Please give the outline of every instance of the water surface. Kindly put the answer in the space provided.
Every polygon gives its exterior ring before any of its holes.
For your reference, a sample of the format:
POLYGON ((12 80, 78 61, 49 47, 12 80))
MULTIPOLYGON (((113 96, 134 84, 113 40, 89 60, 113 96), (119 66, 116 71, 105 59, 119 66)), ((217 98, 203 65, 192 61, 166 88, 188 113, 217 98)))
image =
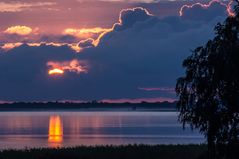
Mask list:
POLYGON ((95 112, 90 112, 0 112, 0 148, 13 148, 36 147, 59 147, 66 146, 89 145, 107 145, 134 144, 178 144, 201 143, 205 142, 205 140, 199 133, 191 131, 188 127, 184 132, 181 124, 177 122, 177 112, 135 112, 131 111, 119 112, 95 112))

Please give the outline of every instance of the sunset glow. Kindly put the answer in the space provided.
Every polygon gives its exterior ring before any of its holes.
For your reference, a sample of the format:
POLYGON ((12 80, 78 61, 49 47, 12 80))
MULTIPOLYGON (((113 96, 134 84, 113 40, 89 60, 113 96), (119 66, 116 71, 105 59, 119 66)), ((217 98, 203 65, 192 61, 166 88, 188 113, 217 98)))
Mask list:
POLYGON ((60 159, 91 158, 114 159, 115 157, 128 159, 135 158, 154 158, 161 157, 178 159, 182 156, 191 155, 191 159, 206 158, 213 158, 238 159, 239 123, 238 95, 239 89, 239 74, 237 70, 239 63, 239 0, 0 0, 0 122, 0 158, 23 159, 39 158, 60 159), (172 144, 160 155, 156 150, 166 143, 172 144), (178 153, 177 149, 186 147, 185 151, 178 153), (135 151, 135 155, 131 155, 131 150, 135 151), (24 152, 20 157, 18 151, 24 152), (231 152, 235 150, 236 156, 231 152), (113 150, 115 153, 107 153, 113 150))
POLYGON ((76 59, 74 59, 70 61, 57 62, 53 61, 49 61, 47 64, 48 67, 50 67, 50 69, 48 73, 49 75, 56 74, 63 74, 65 71, 72 72, 79 74, 82 73, 88 73, 86 64, 83 63, 76 59))
POLYGON ((171 101, 176 99, 175 84, 178 75, 184 68, 180 65, 184 59, 191 54, 191 50, 203 44, 215 34, 214 29, 218 22, 222 24, 225 18, 233 19, 238 16, 232 17, 237 13, 234 9, 238 2, 231 0, 203 0, 181 1, 171 0, 167 1, 153 0, 43 0, 39 1, 25 0, 0 0, 0 22, 0 68, 3 75, 0 79, 1 89, 0 101, 42 101, 90 101, 95 99, 99 100, 140 102, 141 101, 171 101), (24 90, 24 95, 20 93, 24 90))
POLYGON ((49 124, 48 141, 54 143, 59 143, 63 141, 63 124, 61 120, 60 116, 51 116, 50 119, 49 124))
POLYGON ((56 69, 49 70, 48 74, 50 75, 57 74, 64 74, 64 71, 60 69, 54 68, 56 69))

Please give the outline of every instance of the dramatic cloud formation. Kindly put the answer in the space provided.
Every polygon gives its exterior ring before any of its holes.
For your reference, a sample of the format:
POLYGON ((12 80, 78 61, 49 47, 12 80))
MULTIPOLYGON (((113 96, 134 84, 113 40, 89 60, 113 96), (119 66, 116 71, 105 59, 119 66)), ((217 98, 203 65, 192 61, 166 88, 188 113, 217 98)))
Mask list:
MULTIPOLYGON (((24 44, 8 51, 4 53, 0 53, 0 86, 2 91, 0 93, 0 99, 4 101, 9 100, 25 101, 54 100, 88 100, 125 101, 157 101, 161 100, 174 101, 175 97, 173 90, 176 80, 183 72, 181 65, 184 58, 191 54, 190 50, 205 43, 209 39, 213 37, 213 28, 215 24, 224 19, 221 14, 209 19, 204 18, 200 21, 185 17, 186 11, 183 17, 175 16, 170 16, 162 18, 153 15, 147 10, 141 7, 125 9, 120 12, 118 21, 106 30, 101 32, 96 39, 89 38, 73 44, 65 43, 50 45, 44 43, 28 45, 24 44), (71 48, 79 48, 78 53, 71 48)), ((199 11, 193 7, 190 12, 195 13, 199 11)))

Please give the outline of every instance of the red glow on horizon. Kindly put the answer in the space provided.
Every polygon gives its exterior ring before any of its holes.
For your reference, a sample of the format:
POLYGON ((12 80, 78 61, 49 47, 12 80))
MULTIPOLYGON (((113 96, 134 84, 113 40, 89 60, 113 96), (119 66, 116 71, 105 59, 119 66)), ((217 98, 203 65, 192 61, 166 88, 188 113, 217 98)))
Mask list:
POLYGON ((180 16, 183 16, 183 10, 186 8, 192 8, 196 6, 199 6, 205 9, 209 8, 213 3, 217 3, 220 4, 220 5, 225 7, 228 15, 233 17, 234 15, 235 17, 235 14, 232 10, 231 6, 233 2, 233 0, 230 0, 230 2, 228 4, 224 3, 219 0, 211 0, 209 3, 205 4, 198 2, 191 5, 186 5, 186 4, 181 7, 179 13, 180 16))

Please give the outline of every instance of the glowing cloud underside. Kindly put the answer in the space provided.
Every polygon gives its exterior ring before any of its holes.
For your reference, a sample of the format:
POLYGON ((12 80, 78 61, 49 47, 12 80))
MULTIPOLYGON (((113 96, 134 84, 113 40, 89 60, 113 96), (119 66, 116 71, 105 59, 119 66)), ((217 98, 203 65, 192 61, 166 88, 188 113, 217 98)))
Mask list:
POLYGON ((199 6, 205 9, 209 8, 212 4, 217 3, 220 5, 225 7, 228 15, 231 16, 235 16, 235 14, 232 9, 231 6, 233 2, 233 0, 232 0, 227 4, 219 0, 212 0, 206 4, 201 3, 197 2, 199 3, 195 3, 191 5, 184 5, 180 8, 179 15, 182 16, 183 16, 184 10, 185 9, 194 8, 192 7, 199 6))
POLYGON ((81 62, 76 59, 75 59, 71 61, 58 62, 52 61, 47 62, 47 66, 50 68, 48 72, 49 75, 60 74, 64 74, 65 71, 72 72, 74 72, 78 74, 82 73, 86 73, 88 72, 87 69, 87 65, 83 62, 81 62))
POLYGON ((49 75, 58 74, 64 74, 64 71, 60 69, 56 69, 58 68, 50 70, 48 72, 49 75))

